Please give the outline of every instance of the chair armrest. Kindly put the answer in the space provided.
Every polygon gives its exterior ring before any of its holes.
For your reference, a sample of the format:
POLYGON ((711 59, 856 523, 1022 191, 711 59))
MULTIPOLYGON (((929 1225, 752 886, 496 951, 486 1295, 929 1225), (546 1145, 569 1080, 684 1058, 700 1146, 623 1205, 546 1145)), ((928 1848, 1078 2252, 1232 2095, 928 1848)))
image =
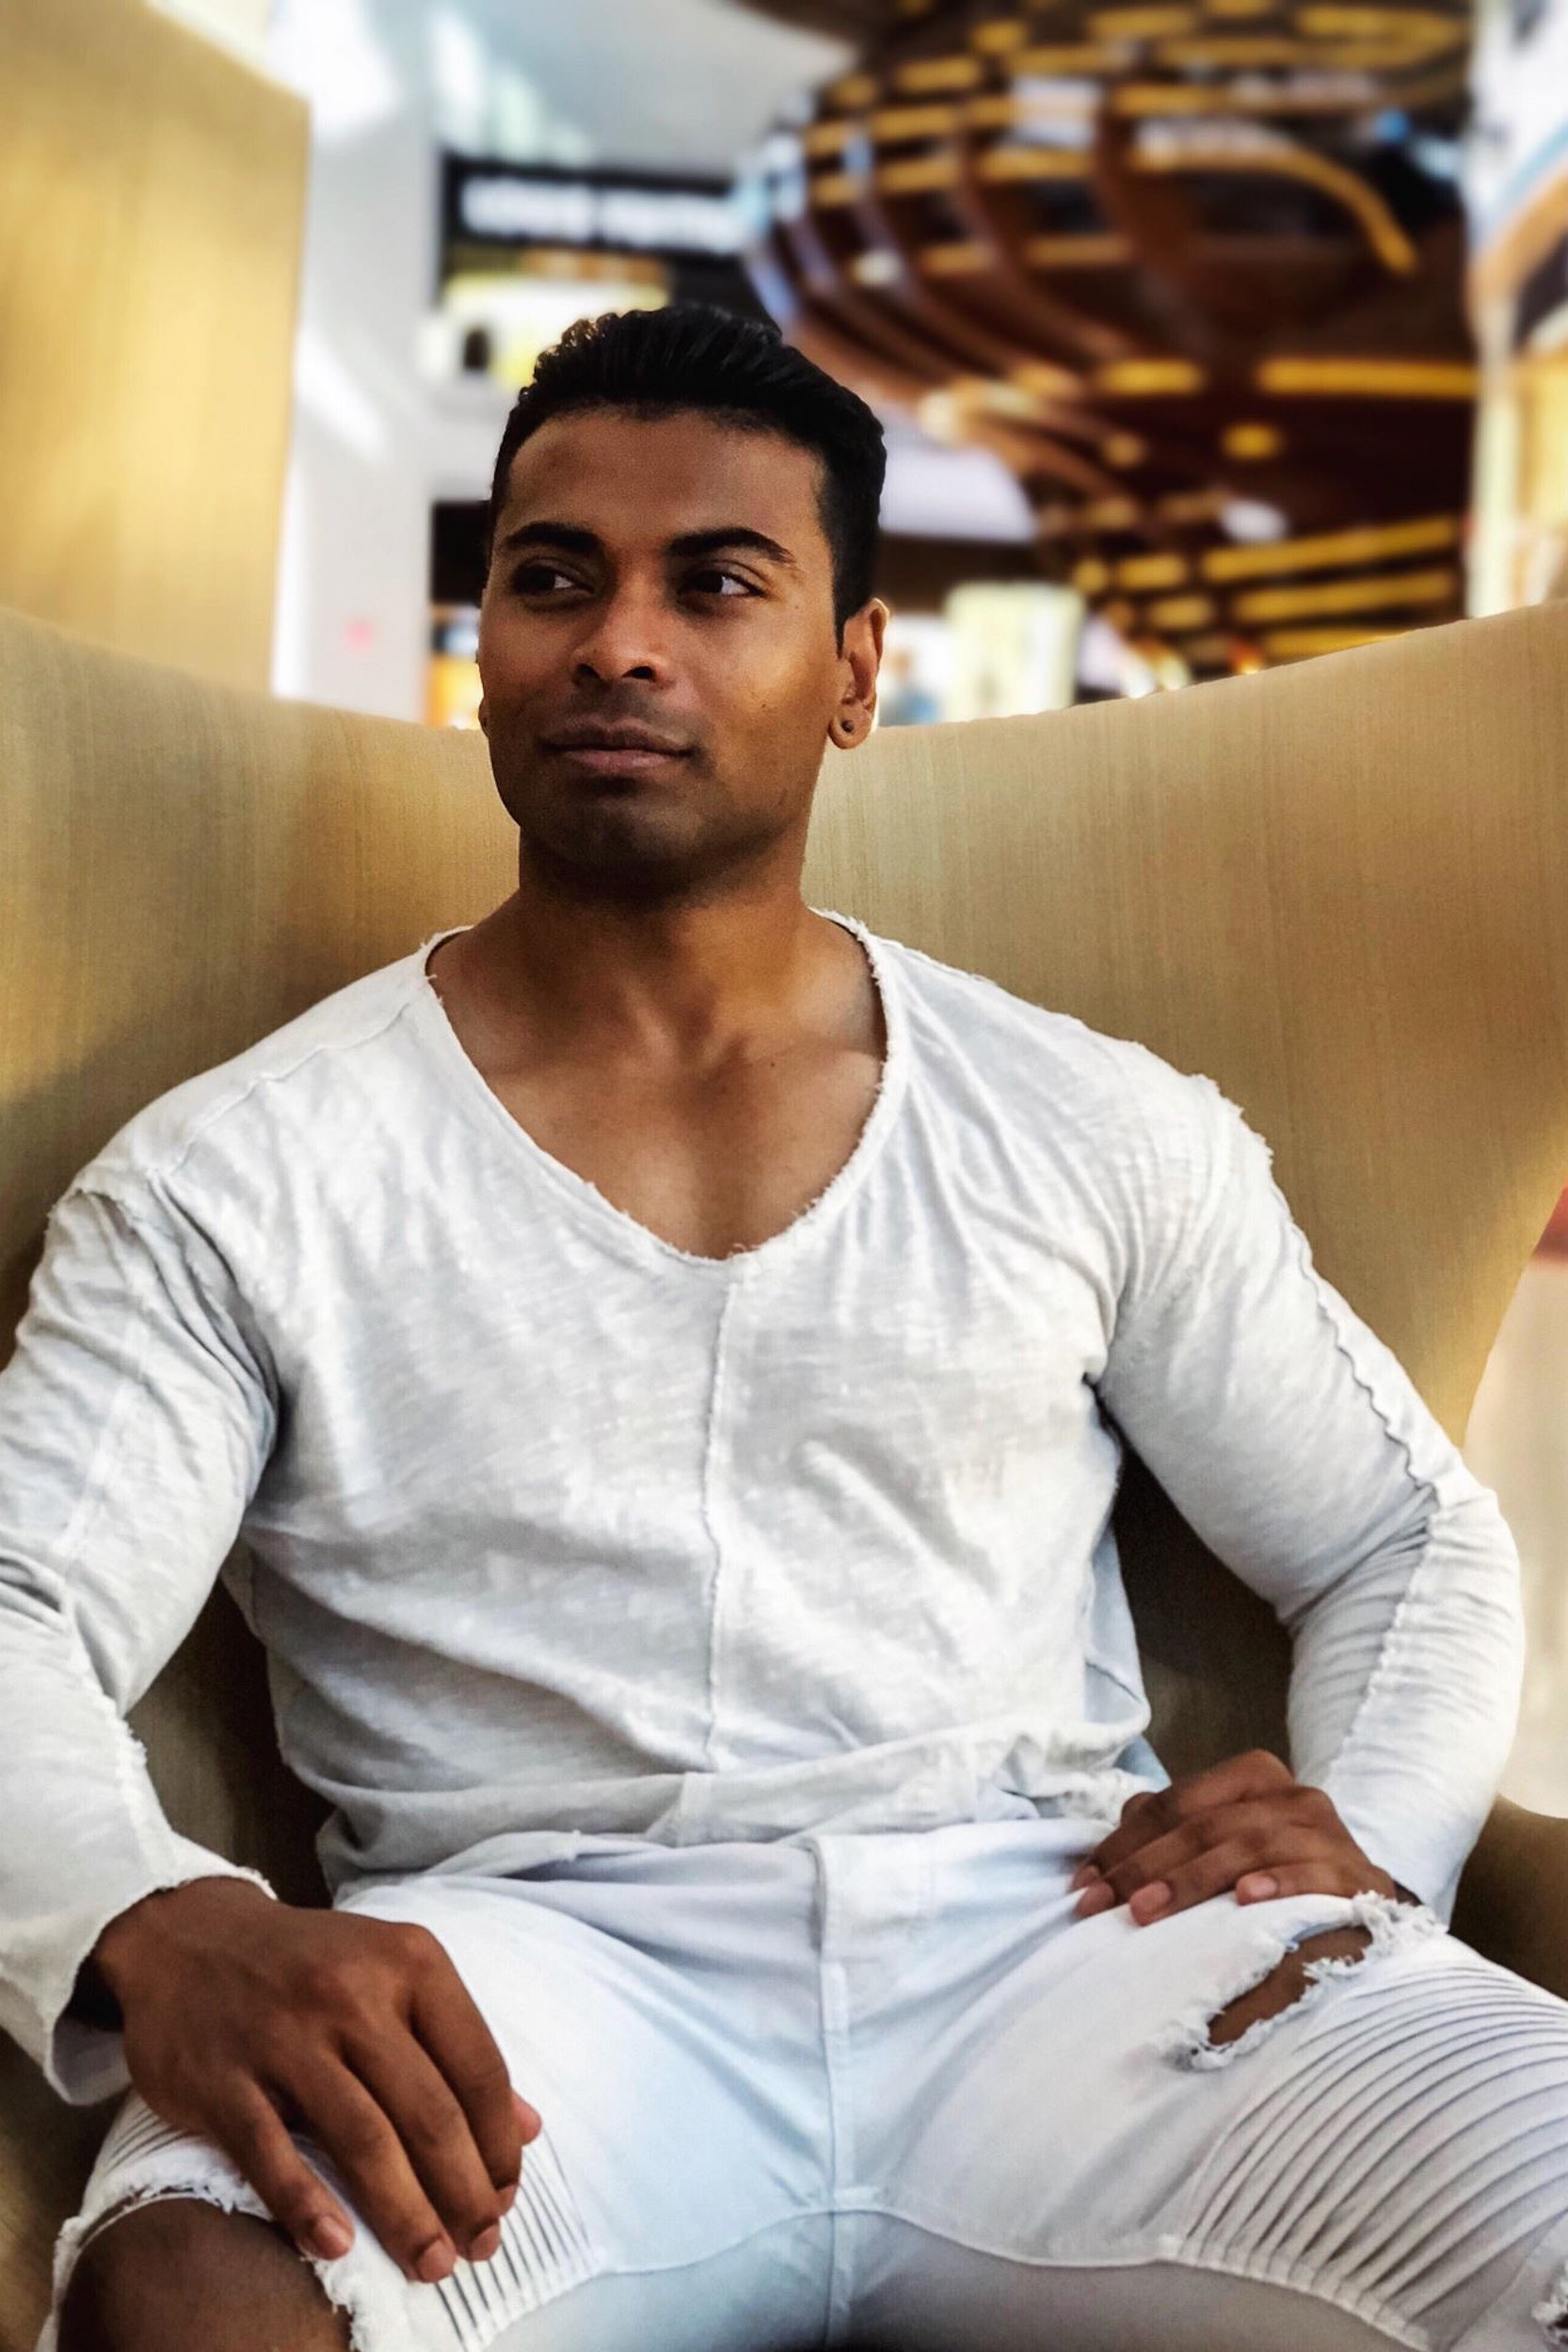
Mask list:
POLYGON ((1568 1998, 1568 1818, 1543 1816, 1499 1798, 1463 1874, 1453 1921, 1455 1933, 1491 1959, 1563 1998, 1568 1998))

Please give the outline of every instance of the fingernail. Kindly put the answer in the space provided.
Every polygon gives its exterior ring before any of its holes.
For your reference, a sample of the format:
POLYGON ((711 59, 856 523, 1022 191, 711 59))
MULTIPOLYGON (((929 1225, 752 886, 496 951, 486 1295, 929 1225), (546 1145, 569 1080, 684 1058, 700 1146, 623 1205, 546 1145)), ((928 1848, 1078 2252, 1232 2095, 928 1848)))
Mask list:
POLYGON ((1081 1918, 1095 1915, 1115 1906, 1115 1893, 1108 1881, 1098 1880, 1089 1886, 1080 1898, 1076 1908, 1076 1914, 1081 1918))
POLYGON ((414 2265, 414 2274, 421 2282, 433 2283, 449 2275, 456 2263, 456 2250, 449 2239, 443 2236, 432 2241, 418 2257, 414 2265))
POLYGON ((1267 1874, 1253 1874, 1240 1881, 1237 1888, 1238 1898, 1243 1901, 1266 1900, 1277 1897, 1279 1891, 1278 1880, 1267 1874))
POLYGON ((516 2200, 520 2184, 515 2183, 501 2191, 499 2201, 502 2214, 504 2215, 509 2212, 516 2200))
POLYGON ((486 2261, 494 2255, 501 2243, 502 2232, 498 2224, 492 2224, 478 2233, 471 2243, 468 2251, 468 2257, 471 2262, 486 2261))
POLYGON ((312 2249, 323 2258, 336 2260, 347 2253, 352 2244, 352 2233, 344 2222, 335 2216, 324 2216, 312 2225, 309 2232, 312 2249))
POLYGON ((1172 1899, 1172 1888, 1163 1881, 1151 1883, 1138 1890, 1129 1900, 1129 1911, 1138 1924, 1144 1924, 1156 1917, 1168 1907, 1172 1899))
POLYGON ((1078 1891, 1099 1880, 1101 1874, 1093 1863, 1085 1861, 1078 1866, 1068 1882, 1069 1891, 1078 1891))

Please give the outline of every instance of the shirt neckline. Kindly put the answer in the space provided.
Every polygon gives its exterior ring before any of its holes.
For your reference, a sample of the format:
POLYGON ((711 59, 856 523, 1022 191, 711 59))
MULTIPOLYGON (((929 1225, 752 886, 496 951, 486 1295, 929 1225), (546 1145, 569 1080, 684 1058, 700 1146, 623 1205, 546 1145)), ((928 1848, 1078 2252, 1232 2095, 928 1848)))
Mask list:
POLYGON ((493 1130, 499 1128, 532 1169, 550 1183, 580 1221, 640 1257, 678 1264, 707 1276, 731 1279, 792 1255, 834 1220, 858 1190, 882 1148, 906 1090, 909 1046, 902 987, 882 942, 859 920, 826 908, 810 908, 859 939, 884 1015, 885 1048, 877 1088, 855 1145, 824 1188, 785 1226, 758 1244, 717 1257, 684 1250, 614 1204, 588 1179, 546 1150, 496 1095, 457 1037, 426 967, 435 948, 472 925, 452 925, 426 939, 410 961, 414 984, 409 1000, 419 1027, 453 1084, 493 1130))

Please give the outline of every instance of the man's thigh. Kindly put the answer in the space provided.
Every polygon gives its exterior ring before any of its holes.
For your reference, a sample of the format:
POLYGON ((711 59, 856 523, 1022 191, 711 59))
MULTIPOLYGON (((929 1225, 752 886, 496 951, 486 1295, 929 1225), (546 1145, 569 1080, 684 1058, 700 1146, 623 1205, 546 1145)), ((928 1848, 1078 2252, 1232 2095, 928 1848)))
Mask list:
MULTIPOLYGON (((883 2121, 864 2143, 863 2204, 916 2226, 900 2252, 872 2232, 859 2318, 903 2317, 924 2344, 940 2266, 923 2272, 918 2248, 944 2245, 998 2257, 1000 2310, 1033 2293, 1040 2339, 1065 2352, 1088 2352, 1101 2338, 1076 2332, 1061 2304, 1065 2272, 1159 2265, 1302 2294, 1389 2341, 1427 2346, 1540 2344, 1530 2311, 1549 2306, 1568 2232, 1568 2006, 1479 1958, 1430 1918, 1320 1897, 1242 1908, 1228 1897, 1140 1929, 1122 1912, 1075 1923, 1062 1868, 1047 1840, 1035 1893, 1019 1902, 1016 1854, 998 1860, 1006 1893, 990 1932, 970 1870, 946 1912, 937 1871, 930 1922, 916 1934, 897 1999, 858 2019, 845 2055, 861 2112, 883 2121), (1217 2042, 1212 2026, 1302 1939, 1370 1922, 1372 1948, 1342 1960, 1240 2040, 1217 2042)), ((1223 2295, 1208 2326, 1212 2352, 1271 2340, 1224 2333, 1223 2295)), ((1156 2305, 1147 2344, 1163 2347, 1156 2305)))
MULTIPOLYGON (((768 2343, 820 2341, 825 2280, 826 2122, 818 2036, 808 1864, 740 1863, 727 1880, 721 1848, 703 1859, 657 1861, 639 1883, 634 1857, 613 1882, 580 1887, 559 1876, 534 1899, 529 1881, 422 1878, 351 1893, 345 1907, 426 1925, 443 1944, 500 2045, 516 2086, 542 2116, 496 2256, 431 2287, 408 2283, 356 2214, 356 2245, 338 2263, 312 2262, 330 2300, 350 2316, 355 2352, 405 2347, 567 2346, 592 2304, 595 2352, 618 2352, 609 2313, 624 2304, 634 2345, 646 2346, 651 2311, 626 2281, 689 2287, 681 2344, 705 2343, 706 2309, 723 2347, 725 2313, 737 2293, 757 2293, 768 2306, 768 2343), (559 2337, 540 2315, 558 2307, 559 2337)), ((78 2216, 64 2232, 56 2256, 56 2308, 81 2246, 141 2199, 191 2198, 257 2215, 261 2202, 218 2149, 166 2125, 132 2093, 109 2131, 78 2216)), ((302 2136, 299 2145, 354 2210, 344 2184, 323 2152, 302 2136)))

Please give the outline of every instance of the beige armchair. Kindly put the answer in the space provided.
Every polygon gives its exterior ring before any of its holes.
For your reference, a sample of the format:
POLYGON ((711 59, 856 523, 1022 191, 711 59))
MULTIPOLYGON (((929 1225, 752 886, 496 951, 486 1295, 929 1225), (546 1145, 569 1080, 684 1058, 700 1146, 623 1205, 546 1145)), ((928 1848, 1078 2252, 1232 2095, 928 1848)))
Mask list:
MULTIPOLYGON (((1276 1170, 1326 1273, 1401 1357, 1444 1423, 1457 1435, 1518 1274, 1568 1171, 1568 606, 1449 626, 1245 680, 1034 718, 882 733, 858 754, 829 757, 812 838, 807 896, 1214 1078, 1274 1145, 1276 1170)), ((511 888, 515 838, 493 795, 482 740, 243 695, 116 655, 0 612, 0 1337, 8 1344, 49 1204, 100 1143, 141 1104, 442 926, 478 916, 511 888)), ((1156 1744, 1174 1771, 1254 1743, 1282 1745, 1283 1640, 1268 1612, 1201 1551, 1145 1477, 1131 1477, 1119 1513, 1125 1560, 1153 1688, 1156 1744)), ((182 1829, 268 1868, 281 1892, 321 1899, 308 1840, 312 1809, 275 1759, 254 1645, 220 1598, 136 1712, 161 1793, 182 1829)), ((104 2114, 65 2109, 9 2044, 0 2057, 0 2352, 32 2352, 55 2230, 76 2197, 104 2114)), ((1464 1877, 1458 1927, 1483 1950, 1568 1996, 1568 1826, 1500 1804, 1464 1877)))

